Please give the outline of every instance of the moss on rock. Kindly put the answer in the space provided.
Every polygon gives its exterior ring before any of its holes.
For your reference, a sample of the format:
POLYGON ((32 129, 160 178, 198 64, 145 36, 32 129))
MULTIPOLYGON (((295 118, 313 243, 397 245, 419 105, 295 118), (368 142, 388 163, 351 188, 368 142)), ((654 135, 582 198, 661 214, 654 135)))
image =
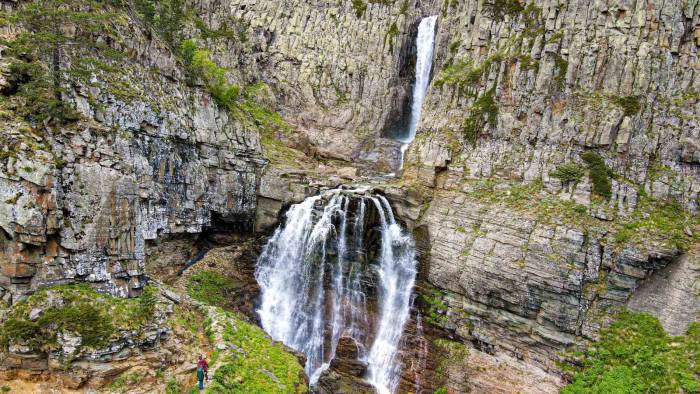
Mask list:
POLYGON ((224 312, 226 319, 226 325, 223 332, 223 339, 229 348, 241 349, 241 352, 229 352, 223 356, 221 364, 214 373, 212 383, 207 392, 216 393, 303 393, 308 391, 303 377, 304 373, 303 367, 294 355, 287 351, 282 344, 274 342, 266 335, 262 329, 239 318, 231 313, 224 312))
POLYGON ((674 337, 668 336, 657 319, 647 314, 623 311, 609 328, 602 330, 600 341, 588 348, 583 361, 583 367, 575 373, 573 383, 562 390, 562 394, 595 393, 693 393, 700 391, 700 323, 692 323, 686 336, 674 337))
POLYGON ((137 330, 152 319, 157 299, 155 288, 147 286, 141 297, 133 299, 122 299, 99 293, 84 284, 57 286, 41 290, 13 306, 2 326, 0 334, 0 344, 4 348, 14 345, 25 346, 35 351, 51 351, 59 348, 59 334, 67 332, 80 337, 80 343, 76 351, 84 348, 97 349, 109 343, 110 339, 115 338, 119 331, 137 330))

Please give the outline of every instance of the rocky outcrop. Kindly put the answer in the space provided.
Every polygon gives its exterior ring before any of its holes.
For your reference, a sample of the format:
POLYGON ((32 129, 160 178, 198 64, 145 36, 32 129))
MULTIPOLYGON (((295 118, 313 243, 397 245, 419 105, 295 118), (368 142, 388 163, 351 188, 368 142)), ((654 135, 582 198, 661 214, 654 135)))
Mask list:
POLYGON ((696 320, 700 311, 700 292, 698 279, 700 275, 700 260, 696 247, 671 264, 660 270, 640 285, 630 298, 628 304, 630 310, 649 313, 658 318, 666 331, 671 335, 677 336, 685 334, 690 324, 696 320))
POLYGON ((331 362, 329 367, 320 377, 316 387, 317 392, 322 394, 341 393, 348 394, 352 393, 371 394, 377 393, 375 388, 364 380, 367 370, 367 363, 359 360, 359 352, 358 345, 353 338, 347 337, 341 337, 338 342, 335 358, 331 362))

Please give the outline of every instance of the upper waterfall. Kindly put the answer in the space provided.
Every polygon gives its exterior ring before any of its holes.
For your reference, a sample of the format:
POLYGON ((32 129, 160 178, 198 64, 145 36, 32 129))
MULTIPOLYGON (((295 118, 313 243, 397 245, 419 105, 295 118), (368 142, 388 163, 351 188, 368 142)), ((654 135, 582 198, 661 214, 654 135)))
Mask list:
POLYGON ((393 393, 398 385, 401 369, 397 356, 404 325, 409 316, 410 300, 416 273, 416 257, 413 239, 396 221, 389 202, 382 196, 371 194, 363 190, 334 189, 312 197, 291 207, 286 214, 286 222, 277 229, 265 247, 258 261, 255 276, 261 288, 262 298, 258 312, 264 329, 276 340, 306 354, 306 371, 312 384, 316 383, 335 356, 336 348, 341 337, 352 337, 360 348, 359 358, 367 363, 367 380, 381 393, 393 393))
POLYGON ((412 142, 415 137, 418 124, 420 120, 423 102, 429 84, 432 67, 432 63, 437 16, 430 16, 422 19, 419 25, 416 43, 416 57, 415 82, 413 87, 411 113, 409 127, 406 134, 398 138, 402 142, 406 144, 412 142))
POLYGON ((421 115, 422 107, 427 89, 429 84, 432 64, 437 16, 430 16, 422 19, 418 28, 418 33, 416 41, 416 57, 415 80, 412 95, 412 101, 409 125, 404 134, 397 137, 397 140, 403 143, 401 150, 401 168, 403 165, 403 156, 408 146, 415 138, 421 115))

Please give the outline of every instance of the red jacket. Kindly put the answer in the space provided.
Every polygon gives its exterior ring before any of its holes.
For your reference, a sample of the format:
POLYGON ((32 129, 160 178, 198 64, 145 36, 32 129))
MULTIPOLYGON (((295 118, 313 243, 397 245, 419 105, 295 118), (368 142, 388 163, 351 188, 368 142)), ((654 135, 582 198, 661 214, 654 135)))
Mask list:
POLYGON ((208 364, 206 360, 202 359, 197 362, 197 368, 202 368, 205 372, 208 371, 208 364))

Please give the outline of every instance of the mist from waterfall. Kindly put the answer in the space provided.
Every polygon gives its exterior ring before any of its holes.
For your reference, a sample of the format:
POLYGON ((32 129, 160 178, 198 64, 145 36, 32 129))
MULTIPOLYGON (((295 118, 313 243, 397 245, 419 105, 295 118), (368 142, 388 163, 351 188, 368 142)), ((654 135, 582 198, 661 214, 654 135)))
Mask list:
POLYGON ((363 190, 348 190, 334 189, 313 197, 291 207, 286 214, 286 222, 277 228, 258 260, 255 276, 261 288, 261 304, 258 311, 263 328, 274 338, 307 355, 305 369, 313 386, 335 356, 339 339, 344 336, 353 337, 360 350, 359 358, 368 364, 367 380, 381 393, 393 393, 398 385, 402 369, 397 356, 404 325, 409 316, 410 300, 416 273, 416 259, 414 243, 410 235, 397 223, 388 201, 382 196, 374 196, 363 190), (369 300, 368 294, 377 296, 369 300), (369 234, 377 234, 373 239, 369 234))
POLYGON ((401 165, 403 165, 403 157, 408 145, 414 140, 421 115, 422 108, 426 92, 429 84, 432 64, 437 16, 430 16, 422 19, 418 28, 418 33, 416 41, 416 56, 415 81, 412 94, 412 102, 409 126, 405 134, 396 138, 403 143, 401 149, 401 165))

